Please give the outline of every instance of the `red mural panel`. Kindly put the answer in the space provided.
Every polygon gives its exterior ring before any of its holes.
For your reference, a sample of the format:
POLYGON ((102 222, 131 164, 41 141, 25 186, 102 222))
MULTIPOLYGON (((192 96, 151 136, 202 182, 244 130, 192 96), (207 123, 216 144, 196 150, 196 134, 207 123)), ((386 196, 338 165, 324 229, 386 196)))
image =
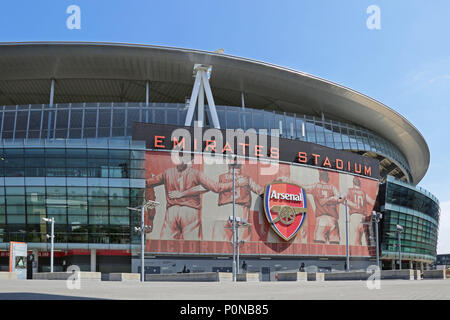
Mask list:
MULTIPOLYGON (((298 165, 282 164, 271 164, 246 160, 242 160, 234 167, 235 183, 235 216, 248 222, 249 226, 239 228, 238 237, 241 242, 240 250, 241 254, 256 254, 305 255, 326 256, 335 255, 346 256, 345 218, 348 213, 350 252, 352 256, 373 256, 373 233, 370 218, 378 191, 378 181, 350 174, 298 165), (306 207, 305 219, 297 234, 287 242, 274 231, 264 213, 263 194, 266 185, 276 182, 292 183, 305 189, 306 207)), ((170 152, 147 152, 146 161, 147 177, 146 199, 155 200, 161 204, 146 215, 147 223, 153 226, 152 232, 147 234, 145 251, 155 253, 232 253, 232 225, 228 218, 233 215, 233 167, 227 163, 212 163, 212 157, 205 156, 198 161, 187 161, 176 164, 172 161, 170 152)))

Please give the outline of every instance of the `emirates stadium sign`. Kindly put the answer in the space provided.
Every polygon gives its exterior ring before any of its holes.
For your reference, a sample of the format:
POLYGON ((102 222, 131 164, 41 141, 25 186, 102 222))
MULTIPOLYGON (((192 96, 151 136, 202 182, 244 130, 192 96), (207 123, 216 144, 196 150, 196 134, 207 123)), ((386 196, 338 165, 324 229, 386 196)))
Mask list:
POLYGON ((297 185, 289 183, 272 183, 265 186, 264 197, 264 207, 265 215, 273 230, 284 240, 288 241, 294 237, 300 229, 306 217, 307 207, 305 190, 301 187, 297 185))

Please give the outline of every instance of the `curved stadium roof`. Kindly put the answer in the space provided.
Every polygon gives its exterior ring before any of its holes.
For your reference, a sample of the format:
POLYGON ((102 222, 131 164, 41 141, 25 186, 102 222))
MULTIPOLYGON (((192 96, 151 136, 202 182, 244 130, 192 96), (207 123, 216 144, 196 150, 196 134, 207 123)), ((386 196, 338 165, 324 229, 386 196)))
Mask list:
POLYGON ((150 101, 161 102, 183 102, 190 96, 194 80, 192 74, 194 63, 213 65, 210 82, 216 104, 241 106, 241 92, 245 92, 245 105, 252 108, 281 111, 319 116, 323 113, 329 118, 353 123, 366 128, 393 143, 405 156, 411 168, 413 183, 417 184, 424 176, 429 166, 430 154, 426 142, 420 132, 405 118, 387 106, 367 96, 332 82, 301 72, 267 63, 223 54, 187 49, 144 45, 126 44, 68 42, 40 42, 36 43, 0 43, 0 105, 48 103, 51 78, 56 80, 54 103, 97 102, 132 102, 145 101, 145 81, 151 81, 150 101))

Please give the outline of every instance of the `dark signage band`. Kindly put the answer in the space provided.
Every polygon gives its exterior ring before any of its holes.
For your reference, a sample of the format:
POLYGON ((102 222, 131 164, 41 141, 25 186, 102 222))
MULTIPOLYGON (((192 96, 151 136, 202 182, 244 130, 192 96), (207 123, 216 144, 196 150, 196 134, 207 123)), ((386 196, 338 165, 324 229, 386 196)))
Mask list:
POLYGON ((335 149, 307 142, 276 137, 276 144, 273 137, 265 135, 258 135, 259 139, 250 138, 248 132, 239 131, 229 134, 234 130, 216 129, 216 136, 209 134, 211 129, 156 124, 140 123, 133 123, 132 134, 133 140, 145 141, 147 149, 176 150, 187 150, 195 152, 204 152, 212 154, 235 154, 247 157, 276 160, 304 164, 312 166, 332 169, 356 174, 380 180, 379 161, 375 159, 361 156, 355 153, 335 149), (181 129, 190 135, 189 139, 182 136, 173 135, 174 131, 181 129), (227 141, 227 135, 232 137, 227 141))

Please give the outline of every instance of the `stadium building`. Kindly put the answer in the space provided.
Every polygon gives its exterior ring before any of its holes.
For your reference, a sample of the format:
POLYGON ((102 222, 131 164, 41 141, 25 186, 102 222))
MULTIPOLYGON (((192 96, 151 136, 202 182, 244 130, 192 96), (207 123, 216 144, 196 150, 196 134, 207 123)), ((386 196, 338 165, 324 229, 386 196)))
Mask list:
POLYGON ((438 199, 417 185, 426 174, 430 159, 428 146, 419 131, 401 115, 378 101, 343 86, 294 70, 266 63, 215 52, 154 46, 100 43, 4 43, 0 44, 0 267, 8 269, 9 242, 26 242, 36 261, 35 271, 49 271, 50 224, 42 218, 55 218, 55 271, 63 270, 69 265, 79 265, 82 270, 106 272, 138 272, 140 265, 140 235, 134 230, 140 223, 139 213, 129 209, 152 199, 160 204, 146 213, 145 223, 153 228, 145 236, 145 273, 159 273, 213 271, 232 271, 231 217, 233 213, 246 223, 238 227, 240 267, 267 277, 274 271, 315 266, 324 271, 345 269, 347 235, 349 243, 351 269, 360 269, 375 264, 376 253, 373 210, 384 214, 379 224, 379 252, 383 269, 397 269, 399 248, 397 225, 402 227, 400 247, 403 268, 426 268, 435 261, 440 208, 438 199), (221 154, 238 154, 234 162, 221 154), (252 140, 250 132, 256 132, 258 140, 252 140), (217 157, 225 161, 208 161, 217 157))

